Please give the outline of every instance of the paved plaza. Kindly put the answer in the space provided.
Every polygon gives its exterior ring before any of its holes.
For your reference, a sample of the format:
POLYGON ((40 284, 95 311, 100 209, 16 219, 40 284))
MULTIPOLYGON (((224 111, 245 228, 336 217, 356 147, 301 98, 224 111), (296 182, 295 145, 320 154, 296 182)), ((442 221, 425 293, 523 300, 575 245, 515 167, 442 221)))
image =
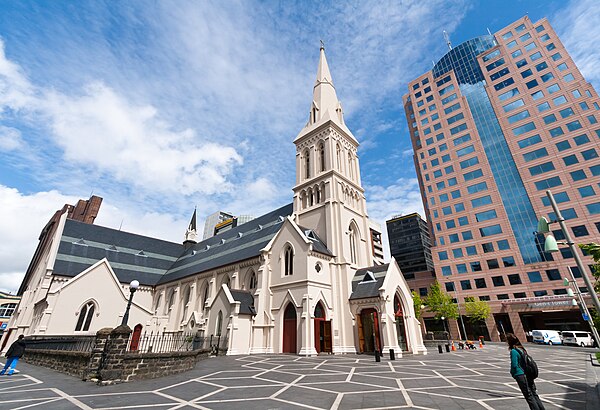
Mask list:
MULTIPOLYGON (((527 409, 526 404, 508 372, 509 367, 508 352, 505 345, 488 345, 483 349, 439 354, 436 350, 425 356, 408 356, 392 361, 386 356, 377 364, 372 356, 358 355, 335 356, 331 355, 308 358, 286 355, 268 355, 212 358, 200 361, 194 370, 170 377, 108 386, 100 386, 46 369, 20 363, 20 373, 10 376, 0 376, 0 409, 301 409, 381 409, 404 408, 439 409, 527 409)), ((528 349, 540 366, 540 378, 535 382, 547 409, 598 409, 597 391, 587 386, 597 377, 589 361, 590 350, 552 346, 532 346, 528 349)))

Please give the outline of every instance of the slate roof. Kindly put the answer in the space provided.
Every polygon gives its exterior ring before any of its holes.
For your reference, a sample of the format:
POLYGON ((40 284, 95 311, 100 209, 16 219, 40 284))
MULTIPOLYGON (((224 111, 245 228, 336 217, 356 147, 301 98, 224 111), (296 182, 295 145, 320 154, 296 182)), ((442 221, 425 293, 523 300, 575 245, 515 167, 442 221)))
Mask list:
POLYGON ((314 251, 330 256, 334 256, 331 251, 327 248, 326 244, 319 238, 315 231, 311 229, 299 226, 299 227, 305 235, 312 243, 314 251))
POLYGON ((292 214, 294 205, 290 203, 269 213, 198 243, 189 249, 176 261, 171 266, 157 284, 166 283, 222 266, 258 256, 261 250, 266 246, 279 230, 286 217, 292 214))
POLYGON ((254 307, 254 299, 252 295, 249 291, 242 290, 238 290, 230 289, 231 294, 235 301, 241 302, 239 314, 256 315, 256 311, 254 307))
POLYGON ((54 266, 54 273, 58 275, 73 277, 102 259, 106 257, 119 280, 126 283, 136 279, 143 285, 154 285, 183 252, 184 248, 182 244, 175 243, 95 225, 67 219, 60 243, 56 260, 54 266))
MULTIPOLYGON (((171 242, 68 219, 66 221, 54 267, 54 273, 63 276, 74 277, 106 256, 118 279, 125 284, 136 278, 143 285, 153 286, 181 279, 202 272, 258 256, 262 250, 277 233, 286 217, 292 214, 294 205, 290 203, 255 219, 196 244, 186 249, 183 244, 171 242)), ((314 251, 333 256, 323 241, 311 229, 301 228, 312 243, 314 251)))
POLYGON ((352 293, 349 298, 349 300, 353 300, 366 298, 377 297, 379 296, 379 289, 381 287, 386 276, 389 265, 389 264, 378 265, 366 268, 358 269, 355 274, 352 280, 352 293))

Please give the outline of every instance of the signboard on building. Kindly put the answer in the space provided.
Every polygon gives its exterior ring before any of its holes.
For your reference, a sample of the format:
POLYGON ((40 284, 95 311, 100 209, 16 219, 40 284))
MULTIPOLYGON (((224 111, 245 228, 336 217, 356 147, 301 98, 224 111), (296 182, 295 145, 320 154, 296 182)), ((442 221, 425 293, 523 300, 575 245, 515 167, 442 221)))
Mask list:
POLYGON ((529 303, 528 302, 527 307, 532 308, 545 308, 549 307, 566 306, 571 306, 571 300, 560 300, 558 301, 551 301, 539 302, 529 303))

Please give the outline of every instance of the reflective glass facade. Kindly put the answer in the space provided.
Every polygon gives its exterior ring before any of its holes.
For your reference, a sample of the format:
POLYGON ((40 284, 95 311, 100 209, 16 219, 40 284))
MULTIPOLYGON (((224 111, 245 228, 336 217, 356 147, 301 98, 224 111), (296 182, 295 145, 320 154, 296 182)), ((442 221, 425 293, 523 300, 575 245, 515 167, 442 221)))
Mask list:
POLYGON ((461 91, 467 100, 487 158, 499 191, 512 229, 524 262, 527 264, 541 262, 543 259, 533 235, 537 225, 537 217, 532 205, 505 138, 486 91, 484 77, 477 60, 477 56, 496 45, 493 36, 482 36, 463 43, 449 51, 433 68, 433 75, 436 79, 453 69, 461 91))

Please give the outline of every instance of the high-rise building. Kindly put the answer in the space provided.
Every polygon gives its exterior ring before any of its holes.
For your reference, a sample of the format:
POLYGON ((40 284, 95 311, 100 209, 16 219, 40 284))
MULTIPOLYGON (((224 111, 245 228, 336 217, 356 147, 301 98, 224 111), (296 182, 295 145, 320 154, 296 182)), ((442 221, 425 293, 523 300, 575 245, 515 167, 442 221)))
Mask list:
MULTIPOLYGON (((553 255, 543 252, 543 236, 536 232, 537 221, 541 215, 556 220, 545 190, 552 190, 572 235, 578 243, 598 242, 600 238, 600 203, 597 195, 600 191, 600 110, 598 94, 582 75, 547 20, 533 22, 526 16, 491 35, 485 35, 467 41, 449 50, 431 70, 409 83, 409 93, 403 97, 414 153, 414 158, 426 214, 432 234, 432 254, 437 277, 444 288, 463 305, 466 297, 489 301, 494 315, 479 329, 466 329, 470 337, 487 332, 495 340, 500 333, 512 331, 524 338, 525 332, 534 329, 585 329, 587 325, 567 294, 562 278, 569 276, 569 269, 573 270, 580 292, 587 292, 569 248, 553 255)), ((557 223, 550 226, 558 240, 563 236, 557 223)), ((454 321, 452 331, 456 336, 459 328, 454 321)), ((584 255, 584 263, 591 264, 592 260, 584 255)))
POLYGON ((232 221, 235 216, 232 214, 221 211, 214 212, 216 213, 208 215, 205 221, 204 225, 203 240, 213 237, 215 234, 215 229, 218 225, 231 220, 232 221))
POLYGON ((393 256, 400 267, 406 279, 410 280, 415 278, 415 272, 434 271, 431 253, 431 243, 428 225, 417 212, 407 215, 394 217, 386 222, 391 256, 393 256))

